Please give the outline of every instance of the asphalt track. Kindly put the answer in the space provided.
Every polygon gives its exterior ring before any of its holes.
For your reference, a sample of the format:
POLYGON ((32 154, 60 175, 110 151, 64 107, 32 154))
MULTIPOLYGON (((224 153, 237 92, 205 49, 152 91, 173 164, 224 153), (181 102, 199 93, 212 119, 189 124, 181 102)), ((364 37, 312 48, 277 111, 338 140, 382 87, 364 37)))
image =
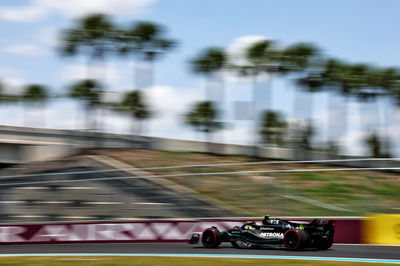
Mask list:
POLYGON ((183 243, 87 243, 83 244, 31 244, 9 245, 0 245, 0 254, 33 254, 88 253, 111 254, 109 253, 134 254, 148 254, 152 253, 163 254, 210 254, 249 255, 264 255, 287 256, 322 257, 358 258, 373 259, 385 259, 400 260, 400 246, 353 245, 339 244, 334 244, 331 249, 323 251, 311 251, 313 250, 291 252, 279 249, 236 249, 231 247, 230 244, 225 244, 217 249, 208 249, 204 248, 199 245, 190 245, 183 243))

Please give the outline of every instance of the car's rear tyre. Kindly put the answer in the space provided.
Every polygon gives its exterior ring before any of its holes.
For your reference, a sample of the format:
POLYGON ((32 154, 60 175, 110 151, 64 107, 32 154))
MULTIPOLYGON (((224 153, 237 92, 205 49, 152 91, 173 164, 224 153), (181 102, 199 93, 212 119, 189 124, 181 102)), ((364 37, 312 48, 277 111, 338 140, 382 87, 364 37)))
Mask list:
POLYGON ((333 238, 327 238, 329 239, 324 239, 319 242, 321 243, 318 243, 318 247, 316 247, 320 250, 326 250, 330 248, 333 244, 333 238))
POLYGON ((304 230, 300 230, 290 229, 284 235, 284 245, 287 250, 292 251, 300 250, 304 249, 305 243, 307 240, 307 234, 304 230))
POLYGON ((221 237, 221 233, 218 229, 214 228, 208 228, 203 232, 202 237, 202 243, 204 247, 209 248, 218 248, 222 241, 221 237))

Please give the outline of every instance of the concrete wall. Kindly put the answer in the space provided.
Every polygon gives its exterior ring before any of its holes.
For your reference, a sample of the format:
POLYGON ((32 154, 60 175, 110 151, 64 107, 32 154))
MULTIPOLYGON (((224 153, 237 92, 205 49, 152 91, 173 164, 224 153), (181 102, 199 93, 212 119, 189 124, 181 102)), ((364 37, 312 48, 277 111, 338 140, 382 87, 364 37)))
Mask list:
MULTIPOLYGON (((78 152, 83 149, 103 148, 118 149, 138 148, 170 151, 193 152, 211 152, 219 154, 252 156, 256 155, 261 158, 288 160, 323 160, 346 159, 350 157, 339 155, 310 151, 271 147, 258 147, 242 145, 214 143, 207 143, 200 141, 194 141, 130 135, 69 130, 46 129, 6 126, 0 126, 0 163, 21 163, 39 160, 45 160, 60 157, 78 152)), ((357 162, 345 162, 329 163, 332 165, 337 165, 353 167, 398 167, 398 162, 394 161, 359 161, 357 162)), ((357 158, 352 155, 351 158, 357 158)))
POLYGON ((21 149, 23 148, 23 145, 20 145, 12 143, 13 144, 7 143, 0 143, 0 162, 3 163, 7 163, 12 164, 20 162, 22 159, 21 149))
POLYGON ((181 151, 204 152, 208 152, 210 151, 214 153, 228 155, 237 155, 254 156, 256 153, 258 157, 276 159, 282 159, 286 160, 290 159, 294 159, 294 154, 293 150, 284 148, 264 147, 257 147, 245 145, 226 144, 216 143, 209 143, 198 141, 182 140, 162 138, 150 137, 145 137, 148 143, 148 149, 171 151, 181 151))
POLYGON ((28 162, 52 159, 69 155, 76 153, 83 149, 106 148, 146 148, 146 139, 137 136, 116 134, 109 134, 97 132, 91 132, 70 130, 43 129, 22 127, 4 126, 0 126, 0 163, 24 163, 28 162))

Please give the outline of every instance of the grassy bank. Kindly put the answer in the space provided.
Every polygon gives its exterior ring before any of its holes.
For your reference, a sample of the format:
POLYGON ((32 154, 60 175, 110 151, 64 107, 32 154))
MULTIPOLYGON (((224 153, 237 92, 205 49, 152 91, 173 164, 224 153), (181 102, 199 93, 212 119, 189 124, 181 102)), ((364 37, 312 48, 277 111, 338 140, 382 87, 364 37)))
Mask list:
MULTIPOLYGON (((243 216, 258 215, 267 211, 272 215, 282 216, 287 215, 311 215, 325 216, 340 215, 362 215, 375 212, 386 213, 394 213, 400 210, 400 176, 396 174, 378 171, 336 171, 334 172, 273 173, 241 174, 181 177, 176 177, 168 179, 178 184, 191 189, 206 197, 214 199, 219 204, 235 210, 237 214, 243 216)), ((239 163, 257 161, 253 158, 241 156, 221 156, 199 153, 153 151, 147 150, 132 150, 128 151, 110 151, 101 153, 133 166, 141 168, 163 166, 191 164, 239 163)), ((318 164, 291 164, 276 164, 236 166, 215 166, 199 168, 168 169, 147 171, 151 174, 177 174, 234 171, 262 170, 301 169, 314 169, 335 168, 337 167, 318 164)))

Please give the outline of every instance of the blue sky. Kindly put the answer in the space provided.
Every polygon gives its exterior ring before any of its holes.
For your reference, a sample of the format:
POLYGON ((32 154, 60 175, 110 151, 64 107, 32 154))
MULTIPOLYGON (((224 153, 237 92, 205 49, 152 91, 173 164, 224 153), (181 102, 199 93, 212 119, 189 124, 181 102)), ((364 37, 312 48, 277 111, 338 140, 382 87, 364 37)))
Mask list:
MULTIPOLYGON (((47 85, 54 91, 60 92, 75 79, 79 78, 85 63, 85 56, 66 59, 56 55, 57 31, 68 26, 79 16, 95 11, 109 11, 116 21, 123 24, 138 20, 149 20, 166 25, 168 35, 179 41, 179 47, 157 63, 155 88, 150 96, 159 114, 149 125, 149 134, 153 135, 180 138, 193 138, 194 134, 181 123, 179 116, 193 101, 201 99, 203 95, 204 80, 189 71, 188 61, 206 47, 217 46, 229 49, 239 42, 256 37, 273 39, 284 45, 300 42, 312 42, 322 49, 325 54, 353 62, 364 62, 382 66, 400 66, 398 52, 400 45, 400 37, 395 31, 400 21, 398 14, 400 2, 395 0, 339 0, 331 1, 309 0, 282 0, 278 1, 260 0, 190 0, 81 0, 59 1, 49 0, 23 1, 1 0, 0 5, 0 27, 3 37, 0 43, 0 78, 15 90, 27 83, 39 83, 47 85)), ((69 100, 58 100, 49 104, 46 109, 47 121, 45 126, 63 128, 81 127, 78 111, 79 105, 69 100)), ((132 83, 131 64, 126 60, 113 57, 108 62, 107 82, 109 90, 122 92, 130 88, 132 83)), ((273 86, 273 106, 290 116, 294 90, 282 80, 276 80, 273 86)), ((251 123, 235 121, 228 117, 228 127, 223 134, 231 136, 224 141, 236 143, 252 143, 247 134, 251 129, 251 123)), ((229 103, 240 100, 250 100, 249 85, 245 82, 232 82, 226 81, 229 103)), ((0 110, 2 123, 19 125, 23 123, 23 108, 19 106, 7 106, 0 110)), ((321 132, 327 131, 323 118, 330 112, 326 109, 327 95, 319 94, 314 97, 315 118, 321 125, 321 132)), ((127 119, 111 114, 104 122, 107 131, 125 132, 127 119)), ((362 153, 362 148, 350 147, 349 143, 356 140, 360 143, 360 126, 354 126, 350 135, 346 137, 348 154, 362 153)), ((398 115, 389 119, 394 133, 398 115)), ((391 112, 392 107, 382 102, 385 109, 378 112, 391 112)), ((355 116, 351 119, 361 120, 360 116, 355 116)), ((357 110, 356 102, 351 110, 357 110)))

